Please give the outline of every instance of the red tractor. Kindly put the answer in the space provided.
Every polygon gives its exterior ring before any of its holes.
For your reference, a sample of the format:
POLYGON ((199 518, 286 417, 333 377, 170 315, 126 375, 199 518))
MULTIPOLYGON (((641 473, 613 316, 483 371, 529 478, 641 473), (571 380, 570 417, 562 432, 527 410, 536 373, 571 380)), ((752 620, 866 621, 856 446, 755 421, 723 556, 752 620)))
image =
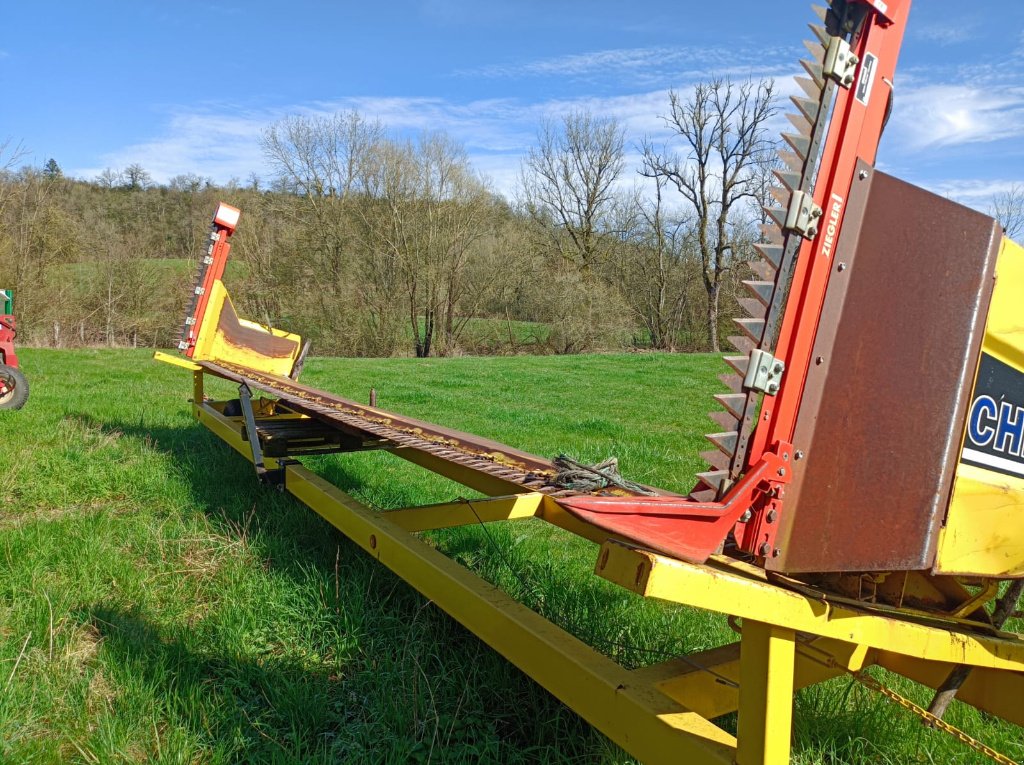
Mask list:
POLYGON ((0 298, 3 302, 3 311, 0 315, 0 409, 20 409, 29 397, 29 384, 21 371, 14 347, 14 339, 16 335, 16 321, 13 315, 13 299, 11 291, 0 289, 0 298))

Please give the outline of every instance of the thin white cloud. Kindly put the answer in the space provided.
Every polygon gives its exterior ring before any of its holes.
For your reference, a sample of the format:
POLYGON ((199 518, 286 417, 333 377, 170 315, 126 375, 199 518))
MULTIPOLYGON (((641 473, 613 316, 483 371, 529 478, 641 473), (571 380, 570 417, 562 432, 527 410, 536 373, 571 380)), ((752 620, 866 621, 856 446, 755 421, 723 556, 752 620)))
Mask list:
POLYGON ((194 173, 223 183, 233 178, 244 181, 252 172, 265 177, 269 171, 259 146, 259 137, 266 128, 290 112, 316 117, 354 109, 369 119, 378 119, 388 130, 400 135, 442 129, 464 144, 475 167, 490 178, 496 191, 511 195, 521 158, 534 143, 538 126, 543 119, 555 119, 575 109, 586 109, 597 115, 616 117, 626 130, 628 141, 635 141, 645 134, 664 134, 664 122, 657 116, 668 110, 667 90, 602 98, 558 99, 531 103, 516 99, 488 99, 460 103, 438 98, 352 98, 312 103, 287 109, 221 114, 206 111, 180 112, 171 117, 162 136, 130 145, 102 157, 100 166, 67 169, 70 175, 93 179, 106 168, 121 169, 135 163, 142 165, 160 184, 179 174, 194 173))
POLYGON ((981 23, 977 20, 970 20, 960 19, 934 23, 912 28, 915 37, 945 46, 962 43, 979 38, 981 33, 981 23))
POLYGON ((892 127, 909 150, 918 151, 939 147, 984 142, 991 142, 1024 136, 1024 87, 1008 87, 994 89, 971 84, 927 84, 915 88, 898 90, 892 127))
POLYGON ((179 174, 192 173, 213 178, 220 183, 233 179, 243 180, 252 172, 261 170, 264 162, 257 142, 262 129, 274 120, 267 115, 227 115, 198 112, 190 113, 182 112, 172 117, 163 136, 128 146, 102 157, 102 166, 70 169, 69 174, 88 179, 96 176, 107 168, 119 170, 132 164, 139 164, 147 170, 155 181, 162 183, 179 174))
POLYGON ((1021 180, 1005 179, 952 179, 927 180, 920 185, 938 194, 983 211, 988 209, 994 196, 998 194, 1008 192, 1015 188, 1020 188, 1021 180))
POLYGON ((511 79, 560 77, 581 80, 597 79, 603 83, 623 81, 640 88, 669 87, 681 82, 713 75, 736 78, 773 76, 792 69, 801 53, 796 48, 779 46, 767 48, 752 43, 747 45, 739 41, 731 47, 663 46, 601 50, 522 62, 509 62, 455 72, 456 76, 471 78, 490 78, 511 79))

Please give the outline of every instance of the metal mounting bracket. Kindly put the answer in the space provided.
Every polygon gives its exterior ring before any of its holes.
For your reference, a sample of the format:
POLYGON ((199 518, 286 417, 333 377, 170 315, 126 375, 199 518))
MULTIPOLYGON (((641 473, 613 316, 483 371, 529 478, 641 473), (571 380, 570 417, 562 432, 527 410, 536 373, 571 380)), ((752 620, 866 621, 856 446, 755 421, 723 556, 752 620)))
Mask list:
POLYGON ((824 76, 831 78, 844 88, 850 88, 855 80, 856 70, 859 59, 852 51, 849 43, 843 38, 834 36, 831 39, 823 61, 822 69, 824 76))
POLYGON ((742 385, 744 389, 760 392, 770 395, 775 395, 780 388, 781 378, 785 368, 785 364, 766 351, 756 349, 751 352, 746 375, 742 385))
POLYGON ((791 197, 784 228, 785 230, 794 232, 807 239, 814 239, 818 232, 818 222, 823 212, 821 208, 815 204, 811 195, 803 191, 798 190, 793 192, 791 197))

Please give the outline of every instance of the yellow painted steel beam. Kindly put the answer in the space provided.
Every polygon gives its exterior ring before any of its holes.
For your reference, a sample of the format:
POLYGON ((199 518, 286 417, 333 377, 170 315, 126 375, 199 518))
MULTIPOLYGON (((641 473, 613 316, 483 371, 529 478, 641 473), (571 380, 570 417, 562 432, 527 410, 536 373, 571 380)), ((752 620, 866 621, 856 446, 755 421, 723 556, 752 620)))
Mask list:
POLYGON ((193 371, 193 403, 197 405, 202 404, 205 396, 204 389, 204 371, 200 368, 193 371))
MULTIPOLYGON (((653 682, 659 690, 694 711, 710 719, 735 711, 739 708, 740 659, 740 641, 731 644, 688 655, 684 658, 674 659, 632 672, 640 682, 653 682)), ((806 687, 843 674, 845 669, 857 671, 873 663, 874 652, 866 647, 824 638, 816 638, 808 644, 797 642, 793 689, 806 687), (836 663, 833 667, 822 656, 832 657, 836 663)))
POLYGON ((496 498, 470 500, 466 499, 451 503, 420 506, 385 512, 385 518, 408 532, 415 532, 497 521, 521 519, 535 516, 540 508, 544 494, 536 493, 530 493, 496 498))
POLYGON ((949 628, 884 616, 811 598, 770 583, 739 574, 723 566, 698 565, 673 559, 616 542, 607 542, 602 547, 596 570, 597 574, 641 595, 769 623, 812 634, 937 661, 1014 671, 1024 671, 1024 640, 1018 638, 987 636, 956 631, 949 628))
POLYGON ((186 358, 172 355, 158 351, 153 354, 154 360, 187 369, 193 371, 199 371, 203 368, 186 358))
POLYGON ((789 762, 792 725, 796 635, 793 630, 757 621, 744 620, 740 654, 740 684, 737 735, 738 743, 736 765, 784 765, 789 762))
MULTIPOLYGON (((622 747, 647 763, 733 763, 736 741, 732 735, 648 685, 639 684, 623 668, 388 520, 387 514, 373 511, 305 468, 292 464, 286 467, 285 488, 346 535, 622 747)), ((241 438, 241 429, 209 405, 197 406, 200 421, 240 453, 251 459, 249 444, 241 438)))

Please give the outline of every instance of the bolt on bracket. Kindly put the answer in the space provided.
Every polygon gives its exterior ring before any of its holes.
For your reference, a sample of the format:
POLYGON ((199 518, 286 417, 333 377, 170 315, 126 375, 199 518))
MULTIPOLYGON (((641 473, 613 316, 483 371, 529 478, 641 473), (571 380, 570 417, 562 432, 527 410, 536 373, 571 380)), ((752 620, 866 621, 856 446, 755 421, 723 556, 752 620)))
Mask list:
POLYGON ((840 37, 832 37, 823 61, 822 71, 824 75, 834 80, 841 86, 845 88, 851 87, 855 79, 856 69, 859 59, 852 51, 849 42, 840 37))

